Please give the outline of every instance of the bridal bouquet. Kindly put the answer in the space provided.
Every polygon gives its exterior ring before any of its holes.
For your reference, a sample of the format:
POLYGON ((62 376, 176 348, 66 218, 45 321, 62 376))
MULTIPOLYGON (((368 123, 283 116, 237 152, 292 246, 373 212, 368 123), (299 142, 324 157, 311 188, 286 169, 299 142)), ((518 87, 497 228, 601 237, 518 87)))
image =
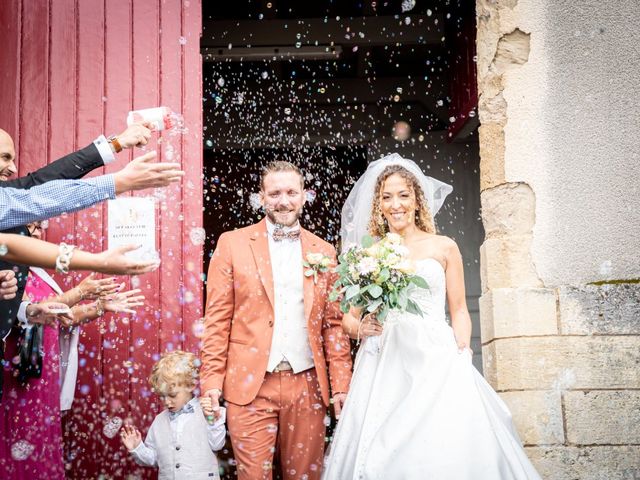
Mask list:
POLYGON ((342 296, 340 304, 342 312, 346 313, 353 307, 363 309, 363 316, 367 313, 376 313, 377 322, 382 323, 391 309, 398 309, 422 316, 421 308, 408 296, 411 288, 428 288, 427 282, 421 276, 413 275, 414 271, 408 259, 408 249, 401 244, 401 236, 389 232, 382 240, 375 242, 373 238, 368 236, 364 237, 361 246, 355 245, 344 251, 338 258, 339 263, 336 269, 338 278, 329 297, 333 302, 342 296))

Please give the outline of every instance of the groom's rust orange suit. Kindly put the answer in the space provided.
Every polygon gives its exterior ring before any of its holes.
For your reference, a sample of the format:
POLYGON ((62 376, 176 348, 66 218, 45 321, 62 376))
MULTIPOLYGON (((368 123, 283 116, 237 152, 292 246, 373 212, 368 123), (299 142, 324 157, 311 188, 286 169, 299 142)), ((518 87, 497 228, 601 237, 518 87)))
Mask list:
MULTIPOLYGON (((284 479, 299 478, 306 473, 309 479, 320 478, 325 434, 324 418, 331 394, 347 392, 351 378, 350 343, 341 326, 341 314, 338 304, 327 299, 336 275, 330 272, 320 273, 315 282, 313 276, 304 276, 304 309, 309 341, 315 368, 295 374, 291 371, 268 373, 267 368, 274 326, 274 284, 269 251, 266 223, 264 219, 257 224, 221 235, 210 264, 207 282, 207 299, 202 356, 202 392, 220 388, 227 403, 227 420, 240 479, 271 479, 270 461, 278 444, 284 479)), ((321 253, 335 260, 335 248, 305 229, 301 229, 300 239, 303 259, 310 253, 321 253)))

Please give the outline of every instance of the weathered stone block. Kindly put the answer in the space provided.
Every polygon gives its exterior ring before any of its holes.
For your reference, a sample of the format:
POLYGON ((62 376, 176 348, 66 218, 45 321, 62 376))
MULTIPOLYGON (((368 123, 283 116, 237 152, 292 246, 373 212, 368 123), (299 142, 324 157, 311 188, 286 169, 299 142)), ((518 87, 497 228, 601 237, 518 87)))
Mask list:
POLYGON ((613 391, 601 391, 594 390, 586 392, 572 391, 564 393, 565 415, 568 441, 573 444, 587 445, 592 444, 640 444, 640 391, 629 390, 613 391))
POLYGON ((481 320, 481 330, 482 340, 485 344, 495 338, 538 335, 554 335, 558 333, 556 307, 556 296, 554 290, 535 288, 521 288, 517 289, 499 288, 490 291, 482 295, 479 301, 481 320))
POLYGON ((552 447, 527 447, 526 451, 529 457, 543 479, 548 480, 636 480, 640 478, 640 446, 602 446, 592 447, 554 446, 552 447))
POLYGON ((601 389, 625 389, 640 388, 640 336, 550 336, 548 337, 528 337, 497 339, 483 347, 483 373, 496 390, 503 391, 526 389, 538 390, 601 389))
POLYGON ((498 288, 523 287, 542 287, 542 283, 535 270, 530 254, 532 235, 514 235, 501 238, 487 238, 480 248, 481 260, 481 280, 483 292, 498 288))
POLYGON ((535 220, 535 196, 531 188, 526 183, 507 183, 485 190, 481 194, 482 217, 486 238, 509 235, 521 235, 531 233, 535 220))
POLYGON ((518 391, 516 392, 502 392, 500 396, 508 406, 512 414, 514 423, 524 445, 555 444, 564 444, 563 420, 562 416, 561 395, 556 391, 518 391))
POLYGON ((503 126, 497 123, 482 123, 479 128, 479 137, 480 141, 479 145, 480 155, 480 184, 482 190, 496 186, 505 182, 505 169, 504 165, 505 143, 504 131, 503 126))
POLYGON ((640 284, 614 284, 612 285, 573 287, 564 287, 559 289, 559 300, 561 331, 566 334, 640 334, 640 284))

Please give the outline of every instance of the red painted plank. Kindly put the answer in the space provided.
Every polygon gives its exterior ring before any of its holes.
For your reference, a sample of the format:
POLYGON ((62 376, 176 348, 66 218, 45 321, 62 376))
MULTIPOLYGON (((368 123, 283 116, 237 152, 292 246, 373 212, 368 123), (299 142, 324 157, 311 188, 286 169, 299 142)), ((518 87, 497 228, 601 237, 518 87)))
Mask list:
MULTIPOLYGON (((57 68, 49 68, 50 78, 48 87, 49 109, 49 128, 48 157, 49 163, 71 152, 76 150, 75 135, 75 110, 76 104, 74 96, 61 94, 61 92, 75 92, 76 78, 76 59, 74 54, 76 46, 75 0, 61 0, 50 6, 50 18, 51 26, 48 64, 57 68)), ((70 231, 73 235, 75 223, 75 214, 51 219, 46 234, 46 239, 53 242, 68 241, 73 242, 74 238, 65 238, 70 231)), ((85 275, 73 275, 68 277, 56 278, 63 289, 72 287, 76 279, 85 275)))
MULTIPOLYGON (((103 426, 107 412, 102 393, 103 368, 102 363, 102 336, 100 328, 103 324, 99 321, 85 326, 80 340, 82 349, 80 355, 81 366, 79 370, 78 397, 73 409, 74 419, 73 431, 78 433, 73 437, 75 458, 70 474, 75 478, 91 478, 105 466, 108 459, 105 453, 110 442, 102 433, 103 426)), ((83 0, 76 3, 77 36, 76 53, 77 64, 76 129, 76 145, 83 147, 103 131, 103 113, 104 25, 104 5, 102 0, 83 0)), ((88 210, 76 214, 75 236, 77 243, 84 248, 94 251, 103 250, 102 236, 94 234, 101 231, 101 207, 88 210)), ((56 1, 52 4, 57 8, 56 1)))
MULTIPOLYGON (((105 64, 104 77, 105 81, 104 104, 105 134, 118 134, 126 128, 126 114, 131 109, 132 91, 132 66, 130 60, 130 54, 132 46, 131 31, 131 9, 129 0, 112 0, 105 3, 105 64)), ((130 361, 131 336, 129 315, 117 315, 107 314, 104 319, 107 326, 103 337, 104 343, 111 347, 103 350, 104 393, 109 417, 127 418, 130 412, 130 388, 131 376, 128 371, 132 368, 130 361)), ((136 466, 117 439, 110 444, 108 473, 122 479, 127 473, 140 468, 136 466)), ((117 155, 116 161, 105 168, 105 172, 112 173, 124 167, 133 157, 131 150, 126 150, 117 155)), ((105 239, 107 235, 107 208, 106 203, 103 208, 103 222, 101 230, 105 239)), ((129 289, 131 284, 129 277, 120 277, 117 281, 123 281, 129 289)))
POLYGON ((194 352, 198 352, 200 339, 194 334, 194 325, 202 316, 203 293, 201 276, 202 266, 203 245, 192 243, 190 233, 195 228, 202 228, 203 183, 201 178, 203 158, 202 137, 202 62, 199 48, 199 44, 202 27, 202 7, 200 1, 183 2, 183 36, 186 41, 183 51, 183 113, 186 125, 189 129, 183 140, 183 167, 186 172, 183 191, 183 205, 188 206, 184 211, 184 223, 182 244, 184 245, 183 262, 183 274, 185 289, 193 293, 193 301, 183 304, 183 311, 185 339, 185 348, 194 352))
POLYGON ((35 7, 29 3, 23 4, 22 21, 21 75, 23 86, 29 85, 29 89, 21 95, 20 109, 21 113, 19 127, 22 132, 31 132, 30 134, 21 136, 18 163, 18 169, 21 176, 33 171, 46 164, 47 140, 48 100, 47 96, 48 86, 48 45, 49 17, 48 4, 41 4, 35 7))
MULTIPOLYGON (((146 432, 151 422, 161 407, 155 396, 151 393, 147 380, 153 363, 157 358, 161 312, 160 307, 160 276, 164 274, 164 265, 161 265, 160 271, 139 277, 140 287, 145 294, 148 307, 131 324, 131 336, 133 344, 132 358, 138 382, 131 385, 131 418, 141 431, 146 432)), ((133 48, 133 108, 137 109, 157 106, 159 101, 159 38, 159 2, 133 2, 132 28, 133 48)), ((144 191, 135 196, 144 196, 153 195, 153 191, 144 191)), ((156 208, 156 219, 161 212, 156 208)), ((137 473, 144 472, 140 468, 137 473)))
MULTIPOLYGON (((61 92, 76 92, 76 17, 75 0, 60 0, 50 7, 50 19, 51 27, 49 53, 49 65, 55 65, 55 68, 50 68, 49 97, 49 112, 50 116, 49 135, 49 163, 76 149, 76 106, 75 95, 64 94, 61 92)), ((60 242, 68 232, 74 232, 75 215, 71 215, 66 218, 56 218, 49 221, 49 227, 46 231, 46 239, 53 242, 60 242)), ((78 432, 77 428, 72 428, 74 418, 73 413, 63 416, 63 431, 78 432)), ((69 458, 76 450, 75 442, 67 441, 65 445, 65 458, 69 458)), ((60 285, 64 288, 70 287, 72 282, 65 282, 57 278, 60 285)), ((76 397, 81 396, 76 388, 76 397)), ((73 279, 80 276, 73 275, 73 279)))
MULTIPOLYGON (((182 323, 182 312, 181 303, 191 300, 191 292, 185 296, 181 291, 182 281, 182 218, 183 210, 181 185, 175 185, 165 190, 166 200, 160 223, 161 239, 162 271, 161 286, 162 290, 161 305, 162 314, 160 334, 160 351, 164 351, 183 348, 182 323)), ((182 35, 181 16, 181 0, 167 0, 162 2, 160 11, 161 27, 160 47, 161 55, 160 59, 161 103, 168 106, 176 112, 182 112, 182 51, 185 46, 182 35)), ((162 155, 164 160, 182 161, 182 138, 163 131, 162 155)))
POLYGON ((2 8, 0 8, 0 44, 2 48, 0 55, 0 94, 0 127, 9 133, 18 145, 19 139, 19 115, 20 89, 21 5, 21 0, 7 0, 2 2, 2 8))

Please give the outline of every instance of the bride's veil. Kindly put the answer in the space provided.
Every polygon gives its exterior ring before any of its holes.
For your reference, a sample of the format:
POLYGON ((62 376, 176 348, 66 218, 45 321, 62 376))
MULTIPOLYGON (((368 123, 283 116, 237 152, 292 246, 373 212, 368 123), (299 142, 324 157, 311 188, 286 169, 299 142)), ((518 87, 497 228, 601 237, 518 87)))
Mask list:
POLYGON ((418 180, 421 186, 431 213, 434 217, 443 204, 445 199, 453 190, 452 186, 425 175, 417 164, 413 161, 402 157, 397 153, 393 153, 369 164, 367 169, 354 185, 342 209, 341 224, 341 237, 343 250, 351 245, 360 243, 362 239, 368 232, 368 226, 371 214, 375 186, 378 177, 388 165, 400 165, 413 174, 418 180))

